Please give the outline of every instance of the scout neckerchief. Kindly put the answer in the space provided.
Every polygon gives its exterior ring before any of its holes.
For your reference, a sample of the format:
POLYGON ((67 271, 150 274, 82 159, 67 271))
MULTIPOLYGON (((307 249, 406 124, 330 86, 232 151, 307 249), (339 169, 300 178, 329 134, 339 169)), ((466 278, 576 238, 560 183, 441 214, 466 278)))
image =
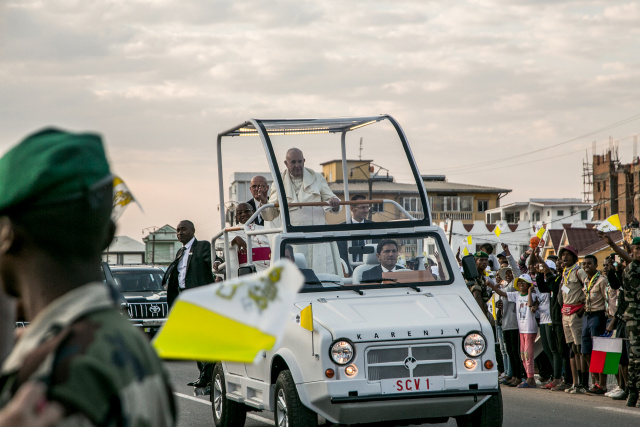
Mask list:
POLYGON ((562 283, 563 285, 567 285, 570 274, 575 270, 579 268, 578 264, 576 263, 570 268, 565 267, 563 271, 563 278, 562 283))
POLYGON ((590 310, 591 309, 590 298, 590 291, 597 280, 599 278, 600 274, 601 273, 597 272, 596 273, 589 282, 587 286, 586 297, 587 295, 587 306, 590 310))

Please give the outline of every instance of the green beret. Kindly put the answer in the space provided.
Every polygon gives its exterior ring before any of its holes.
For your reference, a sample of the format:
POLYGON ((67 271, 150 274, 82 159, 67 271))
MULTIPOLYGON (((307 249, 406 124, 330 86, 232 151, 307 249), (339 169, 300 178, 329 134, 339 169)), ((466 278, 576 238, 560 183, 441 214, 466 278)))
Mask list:
POLYGON ((28 205, 46 205, 76 199, 88 194, 93 190, 108 185, 112 178, 100 135, 88 133, 74 133, 48 128, 29 136, 5 154, 0 160, 0 213, 21 204, 28 205))
POLYGON ((473 256, 476 258, 489 258, 489 256, 486 252, 482 251, 477 251, 473 256))
POLYGON ((631 245, 640 245, 640 237, 634 237, 632 240, 631 245))

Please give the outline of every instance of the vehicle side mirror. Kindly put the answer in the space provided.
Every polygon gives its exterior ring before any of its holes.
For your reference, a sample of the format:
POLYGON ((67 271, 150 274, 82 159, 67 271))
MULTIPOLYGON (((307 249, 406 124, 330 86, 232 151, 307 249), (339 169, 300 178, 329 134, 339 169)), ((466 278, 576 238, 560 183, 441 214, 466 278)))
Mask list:
POLYGON ((375 248, 372 246, 351 246, 348 250, 349 254, 371 254, 375 252, 375 248))
POLYGON ((462 258, 462 264, 464 275, 466 280, 473 280, 479 276, 476 265, 474 255, 467 255, 462 258))

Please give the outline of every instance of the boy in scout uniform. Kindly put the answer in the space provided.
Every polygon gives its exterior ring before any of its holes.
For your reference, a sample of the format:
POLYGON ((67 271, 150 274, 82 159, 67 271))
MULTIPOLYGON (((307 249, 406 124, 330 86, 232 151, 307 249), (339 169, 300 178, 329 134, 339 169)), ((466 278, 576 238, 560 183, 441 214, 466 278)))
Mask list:
POLYGON ((46 385, 48 399, 64 407, 64 417, 59 425, 101 425, 170 426, 175 424, 176 412, 169 381, 160 361, 142 334, 120 313, 112 289, 103 283, 100 270, 101 254, 113 237, 115 226, 111 219, 113 181, 100 136, 93 134, 74 134, 48 128, 26 138, 0 159, 0 282, 5 293, 20 299, 30 324, 0 368, 0 408, 4 407, 22 384, 33 379, 46 385))

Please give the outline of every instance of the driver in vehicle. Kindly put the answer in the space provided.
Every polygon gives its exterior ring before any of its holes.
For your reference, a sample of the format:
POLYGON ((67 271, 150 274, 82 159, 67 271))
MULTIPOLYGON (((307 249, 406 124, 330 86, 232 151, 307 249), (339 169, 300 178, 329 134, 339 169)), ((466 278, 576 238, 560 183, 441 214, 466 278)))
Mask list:
POLYGON ((396 241, 389 239, 384 239, 378 243, 376 256, 380 264, 368 270, 363 272, 362 278, 362 282, 380 282, 382 279, 382 273, 391 272, 404 269, 402 266, 397 264, 398 256, 398 245, 396 241))
MULTIPOLYGON (((325 211, 339 212, 341 210, 337 196, 331 191, 324 176, 304 166, 305 161, 302 151, 297 148, 292 148, 287 151, 285 162, 286 170, 281 174, 288 204, 290 203, 328 202, 327 207, 313 206, 298 206, 289 208, 290 221, 292 226, 326 225, 325 211)), ((307 266, 317 273, 341 274, 341 263, 338 248, 335 243, 328 243, 324 245, 299 246, 298 251, 305 255, 307 266)), ((279 208, 272 207, 262 211, 263 220, 272 222, 281 221, 279 208)), ((277 203, 278 199, 275 182, 270 189, 269 203, 277 203)), ((280 225, 274 224, 277 228, 280 225)))

